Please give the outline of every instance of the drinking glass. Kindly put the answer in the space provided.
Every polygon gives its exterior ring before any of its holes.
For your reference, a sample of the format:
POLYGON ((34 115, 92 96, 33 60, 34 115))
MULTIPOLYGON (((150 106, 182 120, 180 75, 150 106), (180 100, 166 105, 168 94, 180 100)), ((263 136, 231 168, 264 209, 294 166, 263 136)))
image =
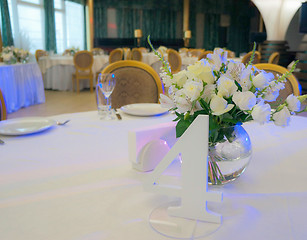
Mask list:
POLYGON ((106 100, 106 113, 104 117, 103 115, 103 119, 108 120, 116 119, 111 108, 111 95, 115 87, 116 81, 115 75, 111 73, 104 74, 100 73, 98 76, 98 88, 103 94, 106 100))

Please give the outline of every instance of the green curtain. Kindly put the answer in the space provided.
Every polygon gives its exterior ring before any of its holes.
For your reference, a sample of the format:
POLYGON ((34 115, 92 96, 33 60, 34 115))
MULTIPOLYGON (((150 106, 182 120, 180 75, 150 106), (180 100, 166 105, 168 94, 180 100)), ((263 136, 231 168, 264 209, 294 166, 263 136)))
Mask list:
POLYGON ((44 0, 45 20, 45 47, 47 51, 53 50, 52 51, 56 52, 56 37, 55 20, 54 5, 54 1, 46 0, 44 0))
POLYGON ((3 46, 13 46, 14 44, 13 38, 11 25, 10 18, 9 10, 7 0, 1 0, 0 2, 1 16, 2 28, 1 26, 2 32, 2 36, 3 46))
POLYGON ((190 28, 192 32, 192 36, 191 43, 190 47, 195 47, 196 39, 196 15, 199 13, 203 13, 205 16, 204 29, 204 41, 202 47, 209 50, 213 50, 215 47, 219 47, 220 39, 220 14, 229 14, 231 17, 231 23, 228 29, 228 37, 227 48, 233 51, 237 54, 247 51, 250 47, 249 36, 250 21, 251 13, 251 6, 249 0, 205 0, 207 1, 199 0, 190 0, 190 28))
POLYGON ((95 38, 107 38, 107 8, 116 8, 116 18, 119 38, 134 38, 134 29, 142 29, 144 38, 149 35, 156 39, 171 39, 176 37, 176 29, 177 13, 183 11, 183 0, 161 0, 159 1, 151 0, 94 0, 94 26, 95 38))

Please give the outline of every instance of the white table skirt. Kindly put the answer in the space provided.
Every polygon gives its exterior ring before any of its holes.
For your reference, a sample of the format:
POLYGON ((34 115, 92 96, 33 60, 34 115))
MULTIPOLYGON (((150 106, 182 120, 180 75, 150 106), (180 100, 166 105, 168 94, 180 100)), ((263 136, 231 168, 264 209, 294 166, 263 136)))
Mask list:
MULTIPOLYGON (((96 112, 88 112, 53 116, 57 120, 72 119, 66 126, 57 126, 42 133, 16 137, 0 136, 6 143, 0 149, 0 239, 20 239, 24 240, 47 239, 105 239, 120 240, 124 239, 145 240, 169 239, 155 232, 148 223, 149 216, 153 209, 177 198, 143 191, 142 185, 149 174, 135 171, 128 160, 128 131, 132 129, 170 121, 175 117, 169 114, 153 118, 123 116, 123 121, 102 121, 96 112)), ((306 170, 307 119, 302 117, 293 117, 290 127, 282 128, 269 124, 263 126, 253 123, 244 124, 253 143, 253 157, 247 171, 234 182, 221 187, 208 187, 212 190, 222 191, 224 195, 223 203, 209 203, 209 207, 223 215, 222 225, 216 232, 202 239, 216 240, 233 239, 263 239, 296 240, 307 239, 306 226, 307 177, 306 170)))
MULTIPOLYGON (((54 56, 50 57, 48 56, 46 57, 41 57, 38 63, 40 67, 43 77, 45 89, 50 89, 64 91, 72 91, 72 75, 75 71, 75 69, 72 56, 54 56)), ((96 76, 96 73, 102 70, 108 63, 109 55, 98 55, 94 57, 94 61, 92 69, 94 76, 96 76)), ((90 87, 89 81, 80 81, 80 90, 90 87)), ((95 86, 96 79, 92 79, 95 86)))
POLYGON ((23 107, 28 107, 28 106, 45 102, 44 86, 43 84, 42 75, 38 66, 36 62, 34 63, 21 64, 7 65, 0 65, 0 88, 3 92, 4 96, 6 100, 7 108, 8 113, 14 112, 23 107))

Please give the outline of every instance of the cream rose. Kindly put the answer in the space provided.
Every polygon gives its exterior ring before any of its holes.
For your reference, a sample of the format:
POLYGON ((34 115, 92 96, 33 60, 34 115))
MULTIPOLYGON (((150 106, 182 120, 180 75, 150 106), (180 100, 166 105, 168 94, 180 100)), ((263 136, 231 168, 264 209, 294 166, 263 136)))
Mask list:
POLYGON ((183 87, 183 90, 186 96, 192 100, 190 101, 193 101, 197 99, 200 95, 200 93, 203 89, 203 84, 201 82, 193 81, 190 80, 186 82, 183 87))
POLYGON ((291 116, 289 111, 287 107, 284 107, 283 109, 273 114, 273 120, 275 125, 280 126, 284 126, 282 127, 288 126, 290 120, 290 116, 291 116))
POLYGON ((210 107, 213 112, 212 114, 215 115, 221 115, 231 110, 234 106, 233 104, 227 104, 227 101, 223 98, 217 95, 214 95, 210 102, 210 107))
POLYGON ((188 72, 193 74, 202 81, 208 84, 213 84, 215 80, 212 69, 210 66, 207 66, 203 64, 199 61, 192 65, 188 66, 188 72))
POLYGON ((183 70, 175 74, 173 74, 173 82, 177 84, 179 87, 183 87, 183 86, 186 82, 188 79, 187 75, 186 74, 186 70, 183 70))
POLYGON ((207 84, 204 89, 204 91, 202 97, 208 104, 212 98, 215 94, 216 85, 214 84, 207 84))
POLYGON ((261 124, 263 124, 269 121, 270 120, 271 108, 269 104, 264 104, 263 100, 253 107, 252 112, 251 114, 253 119, 261 124))
POLYGON ((267 73, 266 73, 262 71, 263 72, 261 72, 255 76, 252 80, 253 85, 257 88, 262 89, 268 86, 269 86, 269 81, 274 77, 273 74, 267 73))
POLYGON ((297 96, 295 96, 292 94, 288 96, 286 100, 287 105, 288 109, 292 112, 299 111, 301 107, 301 103, 298 99, 297 96))
POLYGON ((163 108, 167 108, 170 109, 175 107, 175 105, 172 99, 171 99, 165 95, 164 94, 160 94, 160 101, 161 105, 163 108))
POLYGON ((224 76, 221 76, 217 83, 218 95, 224 97, 228 98, 234 94, 237 90, 238 88, 233 80, 224 76))
POLYGON ((248 91, 244 92, 237 92, 233 94, 233 98, 232 99, 235 104, 240 108, 238 109, 245 110, 250 110, 255 106, 256 102, 256 97, 252 92, 248 91))

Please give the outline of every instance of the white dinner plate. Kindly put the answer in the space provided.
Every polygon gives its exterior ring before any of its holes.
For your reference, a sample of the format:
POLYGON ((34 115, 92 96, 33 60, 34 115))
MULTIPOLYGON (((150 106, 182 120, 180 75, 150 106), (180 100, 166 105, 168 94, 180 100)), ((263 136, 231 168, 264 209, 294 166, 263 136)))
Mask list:
POLYGON ((167 108, 163 108, 160 104, 152 103, 135 103, 137 104, 132 104, 126 105, 121 107, 121 109, 124 113, 136 116, 155 116, 163 114, 169 111, 168 110, 167 108))
POLYGON ((26 118, 19 118, 0 121, 0 134, 3 135, 24 135, 43 131, 48 129, 56 124, 56 121, 52 119, 48 118, 38 117, 28 117, 26 118))

